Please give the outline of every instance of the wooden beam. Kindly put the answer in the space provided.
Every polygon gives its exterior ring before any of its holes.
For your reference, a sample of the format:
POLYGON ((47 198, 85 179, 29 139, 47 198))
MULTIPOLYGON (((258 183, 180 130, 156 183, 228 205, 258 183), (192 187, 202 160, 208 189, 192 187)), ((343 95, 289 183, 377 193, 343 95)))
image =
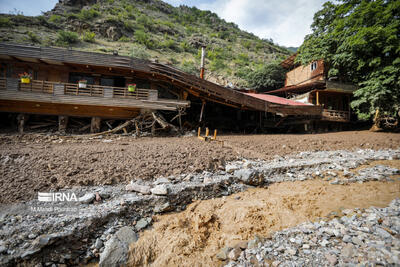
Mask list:
POLYGON ((101 128, 101 118, 99 117, 92 117, 91 121, 91 125, 90 132, 92 133, 96 133, 100 132, 101 128))
POLYGON ((18 114, 17 118, 18 126, 18 132, 21 134, 23 134, 25 125, 28 119, 29 119, 29 115, 24 113, 20 113, 22 114, 18 114))
POLYGON ((4 100, 0 99, 0 112, 8 112, 21 113, 34 114, 57 115, 80 117, 87 117, 98 116, 103 118, 116 119, 130 119, 136 116, 140 113, 140 108, 133 108, 115 107, 87 105, 67 104, 54 103, 38 102, 22 101, 14 100, 4 100))
POLYGON ((48 65, 50 64, 46 62, 41 59, 37 59, 39 63, 46 64, 44 65, 48 65))
POLYGON ((92 133, 96 133, 100 132, 101 126, 101 118, 99 117, 92 117, 92 121, 90 125, 90 132, 92 133))
POLYGON ((203 114, 206 101, 204 100, 202 100, 202 105, 200 114, 199 121, 200 123, 202 120, 203 114))
POLYGON ((67 116, 59 116, 58 119, 58 124, 59 122, 58 129, 60 133, 65 133, 67 128, 69 117, 67 116))

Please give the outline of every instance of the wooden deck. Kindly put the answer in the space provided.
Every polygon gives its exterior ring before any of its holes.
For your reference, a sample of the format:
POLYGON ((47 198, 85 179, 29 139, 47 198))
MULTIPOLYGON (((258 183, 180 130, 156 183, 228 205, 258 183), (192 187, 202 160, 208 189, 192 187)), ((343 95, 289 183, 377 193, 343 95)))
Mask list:
POLYGON ((0 111, 61 115, 80 116, 97 116, 115 118, 131 118, 131 115, 138 113, 140 109, 163 110, 176 110, 180 107, 187 107, 191 102, 185 101, 165 99, 158 99, 157 90, 143 89, 136 89, 135 92, 129 92, 127 88, 89 85, 85 88, 79 88, 78 84, 62 83, 33 80, 28 84, 21 83, 18 79, 8 78, 0 78, 0 111))

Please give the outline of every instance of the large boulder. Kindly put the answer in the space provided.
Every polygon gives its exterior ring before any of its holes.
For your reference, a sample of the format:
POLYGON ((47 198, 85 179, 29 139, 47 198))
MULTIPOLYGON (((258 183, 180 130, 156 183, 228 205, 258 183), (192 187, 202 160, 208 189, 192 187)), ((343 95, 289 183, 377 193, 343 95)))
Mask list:
POLYGON ((117 233, 106 242, 104 250, 100 255, 100 258, 99 267, 119 266, 127 263, 128 257, 129 245, 137 241, 138 237, 137 235, 131 227, 125 226, 120 229, 117 233))
POLYGON ((238 178, 240 180, 245 184, 256 186, 261 185, 264 181, 264 177, 262 173, 258 171, 250 169, 240 169, 235 171, 234 172, 234 176, 238 178))

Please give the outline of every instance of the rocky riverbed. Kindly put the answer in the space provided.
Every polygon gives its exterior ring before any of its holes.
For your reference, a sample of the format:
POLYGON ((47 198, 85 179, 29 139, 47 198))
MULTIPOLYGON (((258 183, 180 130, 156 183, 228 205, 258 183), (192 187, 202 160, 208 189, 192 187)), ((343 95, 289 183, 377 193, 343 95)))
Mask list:
POLYGON ((37 263, 67 265, 85 263, 100 260, 101 267, 110 264, 106 259, 122 262, 128 259, 128 244, 135 241, 138 234, 152 224, 152 215, 173 211, 181 211, 194 200, 215 198, 234 194, 255 186, 263 187, 280 182, 313 180, 318 179, 327 180, 332 184, 363 183, 369 181, 394 181, 399 173, 398 169, 390 166, 390 162, 398 161, 400 157, 400 149, 388 150, 329 151, 321 152, 303 152, 294 156, 276 157, 271 161, 242 159, 221 165, 213 172, 191 173, 159 178, 153 181, 143 180, 136 180, 127 185, 109 186, 75 187, 57 192, 76 194, 78 200, 73 202, 59 201, 51 204, 34 200, 13 205, 2 205, 0 215, 0 264, 5 265, 13 265, 25 262, 32 264, 37 263), (123 248, 118 250, 117 256, 113 257, 116 247, 123 248))
POLYGON ((394 199, 388 207, 380 208, 372 207, 365 209, 351 209, 343 210, 343 214, 337 216, 333 220, 302 223, 295 227, 274 233, 271 237, 266 238, 258 237, 248 242, 242 243, 233 248, 225 248, 217 255, 222 259, 230 261, 224 266, 320 266, 324 265, 357 266, 384 266, 400 264, 400 199, 394 199))

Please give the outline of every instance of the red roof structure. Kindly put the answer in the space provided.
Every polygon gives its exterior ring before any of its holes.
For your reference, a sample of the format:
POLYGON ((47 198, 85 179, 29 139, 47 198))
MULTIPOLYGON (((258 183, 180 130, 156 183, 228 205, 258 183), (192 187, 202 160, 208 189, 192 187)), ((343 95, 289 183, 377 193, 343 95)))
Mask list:
POLYGON ((294 93, 299 94, 311 91, 313 89, 322 89, 326 86, 324 82, 315 81, 317 82, 313 82, 304 84, 289 86, 288 86, 278 89, 270 91, 268 93, 276 95, 284 95, 287 93, 294 93))
POLYGON ((272 95, 265 94, 249 93, 244 93, 249 96, 250 96, 267 101, 273 103, 285 105, 296 106, 309 106, 312 104, 308 104, 292 100, 276 96, 272 95))

